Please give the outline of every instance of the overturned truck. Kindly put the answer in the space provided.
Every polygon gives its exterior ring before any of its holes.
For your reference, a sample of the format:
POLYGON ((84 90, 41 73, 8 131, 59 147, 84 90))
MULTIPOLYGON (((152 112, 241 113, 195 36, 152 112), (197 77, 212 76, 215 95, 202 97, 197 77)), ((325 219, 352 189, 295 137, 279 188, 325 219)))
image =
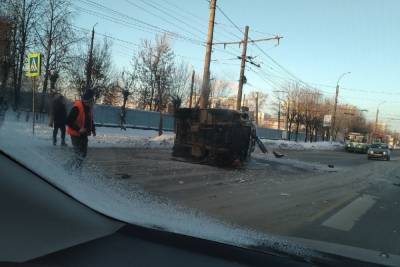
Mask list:
POLYGON ((256 128, 253 122, 250 120, 248 112, 223 109, 202 109, 182 108, 175 111, 176 131, 176 136, 173 151, 173 156, 196 162, 220 166, 240 166, 250 159, 251 154, 254 150, 257 142, 264 153, 267 151, 256 135, 256 128))

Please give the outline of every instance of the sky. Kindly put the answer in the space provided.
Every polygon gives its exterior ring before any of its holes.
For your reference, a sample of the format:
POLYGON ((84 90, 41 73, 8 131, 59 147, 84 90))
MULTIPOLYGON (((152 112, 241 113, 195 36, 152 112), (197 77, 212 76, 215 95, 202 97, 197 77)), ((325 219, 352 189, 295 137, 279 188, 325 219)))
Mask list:
MULTIPOLYGON (((269 98, 265 110, 270 113, 276 90, 291 80, 298 79, 321 90, 328 97, 334 97, 337 80, 342 73, 351 72, 340 81, 339 104, 353 104, 364 110, 367 119, 374 120, 377 108, 380 102, 379 121, 387 123, 392 129, 400 131, 400 52, 400 32, 397 27, 400 23, 400 0, 296 0, 267 1, 263 0, 217 0, 217 6, 214 42, 239 41, 243 36, 244 26, 250 26, 249 35, 251 39, 269 38, 278 35, 283 37, 278 46, 276 41, 259 42, 257 46, 249 45, 247 55, 255 57, 254 61, 262 67, 250 66, 246 69, 247 83, 244 88, 244 94, 257 90, 268 94, 269 98)), ((172 43, 175 53, 201 76, 203 70, 205 47, 201 44, 206 41, 209 16, 209 4, 207 0, 72 0, 72 7, 76 12, 73 22, 75 26, 90 30, 95 24, 96 38, 102 39, 101 33, 112 37, 114 66, 119 69, 127 68, 135 50, 143 39, 154 40, 156 32, 165 30, 179 34, 182 38, 173 38, 172 43)), ((213 77, 234 82, 238 82, 240 70, 240 62, 236 57, 241 55, 241 48, 237 45, 215 45, 212 57, 211 70, 213 77)))

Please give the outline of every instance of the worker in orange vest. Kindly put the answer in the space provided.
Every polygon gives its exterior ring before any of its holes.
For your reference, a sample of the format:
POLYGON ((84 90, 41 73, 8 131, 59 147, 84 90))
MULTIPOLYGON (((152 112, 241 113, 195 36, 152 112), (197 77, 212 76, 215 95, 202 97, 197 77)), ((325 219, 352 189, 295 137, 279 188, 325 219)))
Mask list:
POLYGON ((69 114, 67 118, 67 133, 71 136, 71 140, 76 157, 73 168, 80 168, 82 164, 83 160, 87 156, 88 140, 88 136, 92 135, 96 136, 93 113, 94 95, 93 90, 87 89, 82 98, 82 100, 75 101, 74 105, 69 114))

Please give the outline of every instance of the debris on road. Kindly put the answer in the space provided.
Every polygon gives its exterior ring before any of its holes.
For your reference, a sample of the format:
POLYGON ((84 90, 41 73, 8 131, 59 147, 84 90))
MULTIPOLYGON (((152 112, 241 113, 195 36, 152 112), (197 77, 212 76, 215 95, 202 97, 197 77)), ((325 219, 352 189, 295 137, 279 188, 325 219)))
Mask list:
POLYGON ((288 193, 280 193, 280 196, 284 196, 288 197, 291 195, 288 193))
POLYGON ((278 152, 274 151, 273 151, 274 156, 277 158, 281 158, 285 155, 278 152))

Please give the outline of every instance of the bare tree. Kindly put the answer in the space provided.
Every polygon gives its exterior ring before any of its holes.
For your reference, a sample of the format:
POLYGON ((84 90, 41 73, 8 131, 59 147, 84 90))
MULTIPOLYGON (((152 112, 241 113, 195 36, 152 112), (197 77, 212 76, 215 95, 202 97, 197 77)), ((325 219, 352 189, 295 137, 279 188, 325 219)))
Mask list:
POLYGON ((5 0, 4 5, 10 18, 11 18, 14 24, 12 28, 12 56, 13 64, 12 62, 13 76, 14 98, 14 108, 18 108, 20 100, 20 94, 23 75, 24 77, 23 71, 27 49, 33 44, 33 36, 35 24, 38 17, 39 8, 42 3, 42 0, 5 0))
POLYGON ((102 104, 108 105, 115 106, 119 105, 121 102, 121 93, 123 90, 120 86, 118 82, 116 82, 114 83, 109 85, 109 86, 108 90, 105 91, 102 98, 102 104))
POLYGON ((163 121, 163 112, 166 108, 168 103, 171 99, 171 95, 180 97, 181 96, 185 81, 180 81, 188 79, 183 67, 176 69, 175 57, 166 34, 161 36, 156 36, 154 44, 150 41, 146 40, 142 42, 142 48, 134 57, 133 61, 137 69, 137 74, 138 86, 135 92, 135 97, 140 107, 160 112, 159 134, 162 135, 163 121))
MULTIPOLYGON (((11 65, 11 51, 12 29, 12 25, 10 20, 2 14, 0 12, 0 71, 0 108, 3 104, 3 102, 6 98, 6 89, 8 78, 10 73, 11 65)), ((0 9, 2 6, 0 4, 0 9)))
POLYGON ((171 89, 169 94, 170 94, 171 101, 175 110, 177 110, 181 105, 184 99, 190 98, 189 94, 190 82, 190 74, 188 66, 185 62, 178 62, 174 67, 173 71, 172 72, 172 78, 171 76, 172 84, 171 89))
MULTIPOLYGON (((116 81, 112 79, 113 75, 113 68, 111 58, 111 42, 106 38, 104 38, 102 43, 96 43, 93 49, 93 62, 91 70, 91 82, 92 88, 95 92, 96 101, 101 100, 107 92, 109 90, 111 90, 116 81)), ((67 69, 70 86, 76 90, 76 93, 81 96, 85 90, 86 74, 88 70, 87 59, 89 54, 80 52, 83 50, 81 47, 77 46, 75 55, 69 57, 69 66, 67 69)))
MULTIPOLYGON (((72 17, 71 4, 71 0, 44 0, 39 10, 40 21, 35 26, 36 35, 39 45, 44 52, 44 77, 42 89, 41 104, 40 108, 43 113, 45 98, 47 92, 49 79, 51 82, 51 87, 54 87, 59 75, 60 70, 66 64, 68 48, 76 41, 70 22, 72 17)), ((56 88, 50 88, 53 90, 56 88)))
POLYGON ((132 71, 122 71, 120 78, 121 87, 122 91, 123 102, 121 107, 120 120, 120 126, 121 130, 126 130, 125 124, 126 122, 126 106, 129 96, 131 96, 135 92, 138 87, 138 79, 137 70, 138 68, 137 61, 134 61, 132 65, 132 71))
POLYGON ((250 111, 254 111, 256 110, 257 92, 258 94, 258 109, 260 110, 264 109, 267 102, 268 96, 267 94, 261 92, 251 91, 246 97, 246 104, 250 111))

